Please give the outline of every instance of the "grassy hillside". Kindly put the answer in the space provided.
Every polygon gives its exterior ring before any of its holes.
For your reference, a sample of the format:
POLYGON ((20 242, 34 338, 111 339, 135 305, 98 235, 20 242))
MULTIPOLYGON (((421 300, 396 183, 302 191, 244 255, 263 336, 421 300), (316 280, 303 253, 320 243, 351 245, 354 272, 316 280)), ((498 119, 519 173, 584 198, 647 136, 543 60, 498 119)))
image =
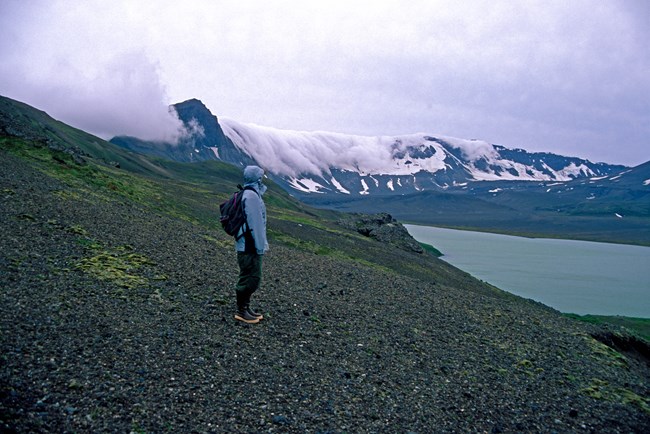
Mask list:
POLYGON ((594 324, 617 325, 633 331, 645 340, 650 342, 650 319, 644 318, 637 318, 617 316, 589 315, 565 314, 567 316, 586 322, 594 324))
POLYGON ((140 173, 166 175, 156 165, 152 165, 149 159, 138 154, 132 153, 92 135, 63 123, 52 118, 44 112, 23 103, 0 96, 0 133, 6 136, 23 139, 29 142, 46 148, 67 149, 81 156, 89 155, 99 162, 107 165, 118 166, 132 173, 140 173))
POLYGON ((36 129, 9 135, 5 123, 0 143, 0 267, 1 308, 0 425, 7 432, 545 432, 647 432, 650 428, 648 345, 623 329, 602 327, 570 319, 542 305, 497 290, 427 254, 408 252, 337 225, 340 214, 306 207, 272 184, 267 195, 271 252, 265 257, 263 286, 252 300, 266 320, 252 327, 233 321, 233 285, 237 272, 232 240, 217 226, 217 206, 240 181, 240 170, 217 162, 188 165, 125 154, 111 154, 129 161, 119 168, 89 148, 82 155, 71 149, 82 145, 64 139, 56 124, 50 132, 54 146, 36 129))

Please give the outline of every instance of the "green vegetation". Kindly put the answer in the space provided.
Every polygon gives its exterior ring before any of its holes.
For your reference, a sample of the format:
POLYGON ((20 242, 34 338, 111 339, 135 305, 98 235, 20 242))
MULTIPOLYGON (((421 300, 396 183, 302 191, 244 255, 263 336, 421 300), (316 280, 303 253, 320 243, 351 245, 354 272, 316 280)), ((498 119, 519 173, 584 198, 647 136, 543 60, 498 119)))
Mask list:
POLYGON ((623 327, 632 331, 645 340, 650 342, 650 319, 618 316, 585 315, 569 314, 565 314, 565 316, 581 321, 593 324, 600 325, 608 324, 623 327))
POLYGON ((594 357, 603 359, 606 364, 622 368, 628 368, 628 362, 625 356, 624 356, 619 352, 597 340, 590 336, 586 338, 594 354, 594 357))
MULTIPOLYGON (((51 192, 66 201, 130 201, 156 213, 168 215, 215 231, 213 242, 220 248, 231 248, 232 240, 220 230, 218 219, 218 205, 230 195, 241 181, 241 170, 231 165, 215 161, 196 163, 178 163, 145 156, 129 171, 114 167, 90 156, 84 156, 85 163, 81 164, 68 152, 56 150, 76 144, 64 143, 52 149, 38 142, 10 137, 1 137, 0 146, 16 156, 31 160, 38 169, 62 183, 61 187, 51 192)), ((272 182, 267 180, 269 188, 265 198, 269 220, 269 237, 271 241, 312 254, 331 257, 366 265, 387 272, 411 275, 422 274, 443 282, 448 280, 441 276, 449 276, 445 264, 435 264, 423 267, 424 255, 386 257, 385 245, 339 226, 336 222, 341 216, 340 212, 312 208, 296 200, 272 182)), ((137 269, 137 258, 106 251, 84 259, 78 267, 101 278, 112 279, 125 288, 147 284, 133 270, 137 269)), ((483 285, 471 279, 462 282, 470 289, 480 290, 483 285)), ((78 243, 90 247, 97 247, 92 239, 82 238, 78 243)), ((428 245, 424 247, 436 257, 440 253, 428 245)), ((71 228, 71 232, 83 235, 82 228, 71 228)))
POLYGON ((437 249, 431 245, 424 243, 419 243, 425 251, 436 257, 440 257, 444 255, 444 254, 437 249))
POLYGON ((149 283, 149 279, 141 273, 141 268, 146 265, 154 265, 154 263, 145 256, 141 254, 131 252, 132 248, 129 246, 121 246, 116 249, 108 250, 95 251, 93 256, 85 257, 78 261, 77 268, 99 279, 112 281, 117 285, 123 288, 133 289, 138 287, 145 286, 149 283))
POLYGON ((636 406, 648 414, 650 414, 650 406, 647 398, 645 398, 628 389, 619 387, 612 387, 608 382, 595 378, 594 377, 591 384, 581 390, 581 392, 595 399, 601 399, 620 403, 626 405, 631 404, 636 406))

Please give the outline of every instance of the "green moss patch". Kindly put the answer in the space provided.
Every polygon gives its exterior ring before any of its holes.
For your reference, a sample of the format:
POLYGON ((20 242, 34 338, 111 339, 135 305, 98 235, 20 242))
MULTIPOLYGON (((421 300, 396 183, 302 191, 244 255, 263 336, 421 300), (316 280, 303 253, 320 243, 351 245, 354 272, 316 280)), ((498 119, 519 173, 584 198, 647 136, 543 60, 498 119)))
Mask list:
POLYGON ((419 243, 425 251, 436 257, 440 257, 444 254, 431 245, 424 243, 419 243))
POLYGON ((589 345, 593 352, 593 357, 601 359, 607 364, 613 366, 624 368, 628 369, 628 362, 625 356, 620 353, 614 349, 590 336, 585 338, 588 340, 589 345))
POLYGON ((600 399, 612 402, 617 402, 626 405, 635 405, 648 414, 650 414, 650 407, 648 399, 639 395, 633 391, 629 389, 618 387, 612 387, 608 382, 595 378, 594 377, 590 385, 580 390, 583 393, 595 399, 600 399))
POLYGON ((112 282, 121 287, 130 289, 148 285, 149 279, 141 274, 141 270, 144 266, 156 264, 144 255, 130 252, 130 247, 121 247, 112 251, 103 250, 99 252, 94 256, 83 258, 77 263, 76 268, 101 280, 107 280, 112 282))

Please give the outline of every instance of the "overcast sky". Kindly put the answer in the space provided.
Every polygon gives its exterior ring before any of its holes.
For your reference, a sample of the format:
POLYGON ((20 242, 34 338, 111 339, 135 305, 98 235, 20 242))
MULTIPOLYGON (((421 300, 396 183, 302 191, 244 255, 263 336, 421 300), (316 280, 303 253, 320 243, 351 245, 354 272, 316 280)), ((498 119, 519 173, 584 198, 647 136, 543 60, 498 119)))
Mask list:
POLYGON ((362 135, 395 135, 422 132, 484 141, 534 151, 546 151, 611 163, 634 165, 650 160, 650 4, 646 0, 362 1, 250 1, 0 0, 0 94, 32 104, 61 120, 105 138, 125 134, 148 138, 172 137, 179 126, 167 113, 167 105, 193 98, 201 99, 215 115, 282 129, 330 131, 362 135))

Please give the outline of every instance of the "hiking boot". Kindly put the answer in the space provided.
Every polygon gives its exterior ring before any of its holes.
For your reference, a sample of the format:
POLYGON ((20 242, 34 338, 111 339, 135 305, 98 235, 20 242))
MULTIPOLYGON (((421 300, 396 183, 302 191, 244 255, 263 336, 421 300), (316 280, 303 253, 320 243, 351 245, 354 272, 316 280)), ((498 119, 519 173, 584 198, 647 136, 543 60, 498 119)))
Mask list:
POLYGON ((254 324, 259 322, 260 320, 259 318, 250 314, 247 309, 243 308, 241 308, 235 313, 234 318, 237 320, 250 324, 254 324))
POLYGON ((263 315, 260 313, 254 311, 249 307, 247 307, 247 313, 254 317, 258 318, 260 320, 264 319, 263 315))

